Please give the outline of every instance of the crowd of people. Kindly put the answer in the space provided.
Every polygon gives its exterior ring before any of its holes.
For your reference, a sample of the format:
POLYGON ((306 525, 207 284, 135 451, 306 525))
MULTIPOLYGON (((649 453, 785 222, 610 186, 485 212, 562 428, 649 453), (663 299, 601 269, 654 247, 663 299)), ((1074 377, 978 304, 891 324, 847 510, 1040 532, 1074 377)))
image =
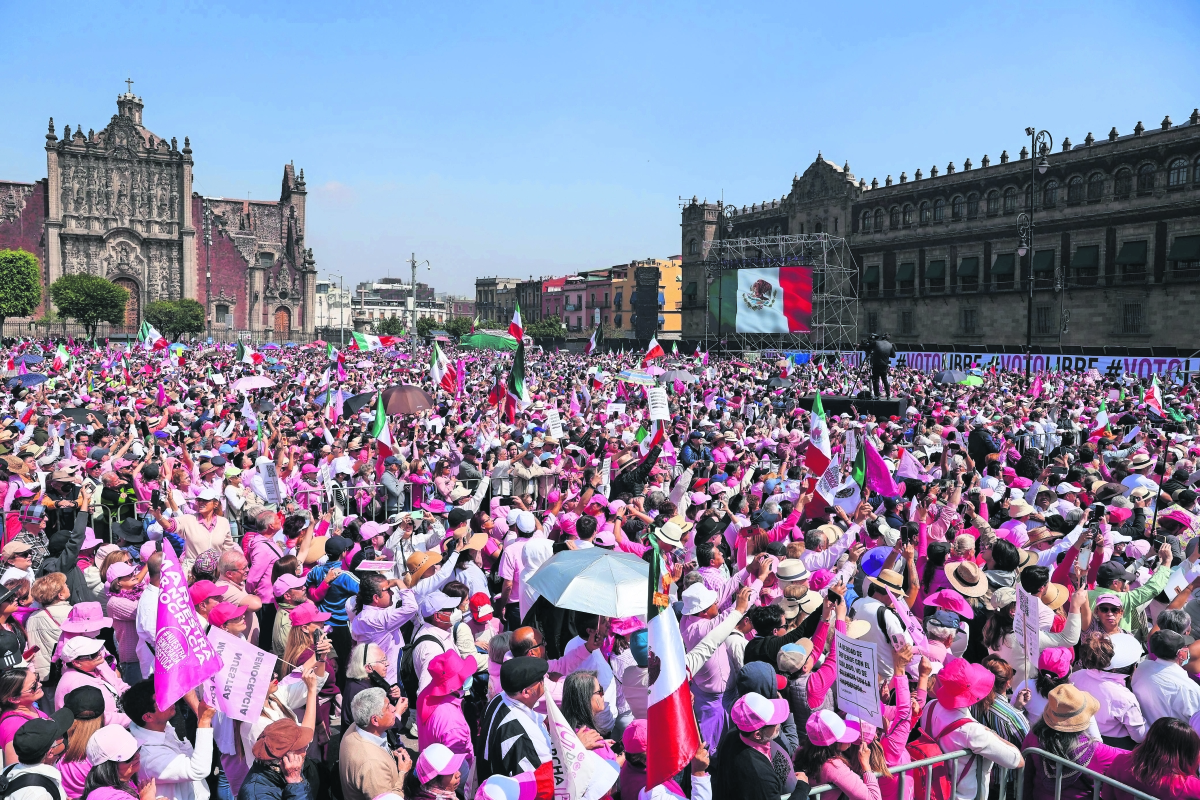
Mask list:
POLYGON ((454 380, 431 374, 429 348, 336 349, 321 343, 250 351, 229 346, 20 341, 6 344, 11 381, 0 402, 0 478, 5 486, 0 576, 0 795, 25 800, 233 800, 552 799, 557 779, 547 713, 561 713, 586 751, 609 764, 614 779, 568 788, 571 797, 802 800, 820 785, 825 800, 1000 797, 1089 799, 1099 787, 1105 797, 1200 798, 1200 642, 1191 633, 1200 616, 1200 439, 1188 376, 1036 375, 977 369, 975 385, 936 383, 932 373, 896 368, 888 377, 896 413, 876 416, 868 406, 815 416, 805 396, 868 397, 870 376, 830 358, 811 363, 718 356, 524 351, 523 393, 508 396, 513 353, 451 352, 454 380), (660 666, 643 616, 610 618, 554 605, 530 581, 558 553, 590 547, 659 560, 683 647, 699 746, 673 779, 647 787, 647 756, 661 734, 650 708, 660 666), (230 719, 203 685, 162 709, 155 698, 156 625, 166 548, 179 555, 196 619, 279 657, 257 720, 230 719), (838 640, 874 648, 879 727, 848 708, 839 682, 838 640), (422 387, 429 407, 388 416, 373 394, 399 384, 422 387), (670 421, 651 421, 645 375, 664 372, 670 421), (928 770, 905 765, 959 750, 963 754, 928 770))

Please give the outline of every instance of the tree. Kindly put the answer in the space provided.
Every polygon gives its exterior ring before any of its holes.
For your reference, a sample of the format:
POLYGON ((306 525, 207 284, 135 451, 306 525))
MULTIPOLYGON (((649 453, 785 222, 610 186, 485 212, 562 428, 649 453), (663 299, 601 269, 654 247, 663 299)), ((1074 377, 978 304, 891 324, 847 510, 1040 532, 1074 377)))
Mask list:
POLYGON ((469 334, 471 330, 471 319, 466 317, 455 317, 448 321, 445 328, 452 338, 457 339, 469 334))
POLYGON ((85 327, 90 339, 94 339, 99 322, 108 322, 114 325, 119 325, 125 322, 126 305, 129 299, 129 291, 107 280, 96 276, 77 274, 63 275, 50 286, 50 295, 62 316, 72 318, 85 327))
POLYGON ((203 332, 206 324, 204 307, 195 300, 183 299, 176 301, 156 301, 147 305, 144 311, 144 318, 166 337, 174 341, 184 334, 193 334, 203 332))
POLYGON ((416 326, 418 335, 423 338, 428 337, 432 331, 438 329, 438 324, 433 318, 427 317, 422 317, 417 320, 416 326))
POLYGON ((0 331, 7 317, 22 317, 31 315, 42 300, 42 289, 40 279, 40 270, 36 257, 27 251, 19 250, 0 250, 0 331))
POLYGON ((536 339, 539 338, 563 338, 565 334, 562 324, 561 318, 557 315, 553 315, 529 324, 525 328, 526 335, 536 339))
POLYGON ((406 324, 404 318, 397 316, 386 317, 376 322, 374 327, 377 335, 384 335, 397 336, 406 333, 406 324))

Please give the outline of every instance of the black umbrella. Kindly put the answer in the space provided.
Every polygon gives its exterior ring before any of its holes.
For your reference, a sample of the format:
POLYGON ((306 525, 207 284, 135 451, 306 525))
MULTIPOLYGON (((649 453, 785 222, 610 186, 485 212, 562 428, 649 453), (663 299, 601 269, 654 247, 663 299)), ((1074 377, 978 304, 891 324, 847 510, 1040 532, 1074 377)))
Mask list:
POLYGON ((384 412, 389 415, 415 415, 424 410, 435 408, 434 399, 426 392, 416 385, 403 384, 390 387, 383 391, 384 412))
POLYGON ((356 413, 369 404, 373 402, 377 393, 373 391, 359 394, 343 401, 343 408, 346 413, 351 414, 356 413))
POLYGON ((934 378, 934 382, 949 384, 956 384, 967 378, 967 373, 959 370, 945 370, 936 374, 934 378))
POLYGON ((85 425, 91 424, 87 419, 88 415, 93 415, 100 424, 107 424, 107 415, 102 411, 93 409, 81 408, 63 408, 62 413, 73 420, 76 424, 85 425))
POLYGON ((790 388, 793 386, 793 382, 789 379, 776 376, 770 379, 767 384, 769 388, 790 388))

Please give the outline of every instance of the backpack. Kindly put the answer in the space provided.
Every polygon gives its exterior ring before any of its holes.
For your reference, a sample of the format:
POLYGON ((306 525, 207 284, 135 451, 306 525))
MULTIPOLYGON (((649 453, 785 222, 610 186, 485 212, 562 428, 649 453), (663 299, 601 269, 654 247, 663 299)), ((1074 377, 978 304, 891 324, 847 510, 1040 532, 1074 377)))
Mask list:
MULTIPOLYGON (((948 760, 927 768, 920 768, 910 772, 913 778, 914 798, 931 797, 948 798, 953 797, 957 786, 951 787, 951 771, 948 760)), ((943 755, 944 751, 940 745, 940 739, 974 721, 968 717, 951 722, 935 737, 931 737, 926 731, 924 727, 920 728, 918 736, 905 747, 913 762, 943 755)), ((959 783, 974 766, 976 756, 972 754, 968 759, 966 767, 960 770, 958 778, 959 783)), ((933 700, 926 709, 927 714, 937 703, 933 700)))
POLYGON ((59 800, 64 796, 58 785, 50 778, 44 775, 25 773, 10 779, 10 773, 17 765, 13 764, 6 768, 0 775, 0 798, 7 798, 20 789, 31 787, 38 787, 46 791, 53 800, 59 800))
POLYGON ((405 696, 409 702, 409 707, 415 710, 419 683, 419 677, 416 672, 414 661, 414 653, 416 646, 423 642, 430 641, 440 645, 444 653, 446 649, 443 642, 432 634, 426 634, 418 637, 413 641, 403 647, 398 673, 400 684, 405 696))

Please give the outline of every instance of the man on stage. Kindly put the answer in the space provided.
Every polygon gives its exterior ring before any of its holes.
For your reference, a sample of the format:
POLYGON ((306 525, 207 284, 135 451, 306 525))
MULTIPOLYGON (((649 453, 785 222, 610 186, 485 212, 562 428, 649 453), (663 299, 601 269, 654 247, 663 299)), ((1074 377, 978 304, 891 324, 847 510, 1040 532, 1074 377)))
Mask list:
POLYGON ((888 378, 888 373, 891 359, 895 356, 895 348, 888 339, 888 333, 873 334, 866 353, 870 361, 871 371, 871 391, 874 396, 878 397, 877 382, 881 383, 886 398, 890 399, 890 384, 888 378))

